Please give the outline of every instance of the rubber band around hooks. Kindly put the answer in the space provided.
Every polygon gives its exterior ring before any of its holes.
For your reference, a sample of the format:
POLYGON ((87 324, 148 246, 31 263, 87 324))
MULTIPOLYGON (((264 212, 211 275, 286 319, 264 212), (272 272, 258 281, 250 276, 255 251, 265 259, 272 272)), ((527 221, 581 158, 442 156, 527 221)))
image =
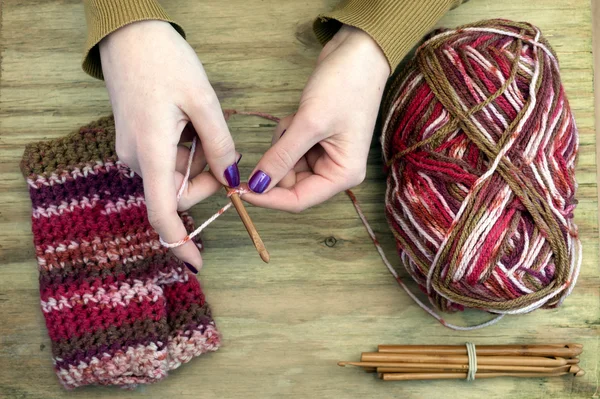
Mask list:
POLYGON ((468 361, 468 371, 466 380, 471 381, 475 380, 477 369, 477 360, 475 344, 469 342, 465 343, 467 349, 468 361))

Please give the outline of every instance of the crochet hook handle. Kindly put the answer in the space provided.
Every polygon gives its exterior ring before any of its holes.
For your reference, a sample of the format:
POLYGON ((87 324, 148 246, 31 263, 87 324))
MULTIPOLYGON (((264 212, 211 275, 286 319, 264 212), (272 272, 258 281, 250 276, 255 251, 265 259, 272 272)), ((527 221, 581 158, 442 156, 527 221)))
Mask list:
POLYGON ((239 215, 255 247, 261 258, 265 263, 269 263, 270 256, 263 242, 247 212, 245 207, 238 193, 234 191, 229 187, 225 187, 230 194, 230 199, 235 208, 239 215))

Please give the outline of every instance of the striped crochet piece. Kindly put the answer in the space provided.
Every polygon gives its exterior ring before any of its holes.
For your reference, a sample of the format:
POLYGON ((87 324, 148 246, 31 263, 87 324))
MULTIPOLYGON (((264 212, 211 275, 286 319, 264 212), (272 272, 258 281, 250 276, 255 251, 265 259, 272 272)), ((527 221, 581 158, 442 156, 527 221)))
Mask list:
MULTIPOLYGON (((39 272, 41 304, 52 346, 54 366, 60 382, 68 389, 91 384, 130 387, 163 379, 169 371, 204 353, 218 350, 220 337, 197 279, 159 243, 159 238, 148 222, 141 178, 116 158, 114 120, 107 116, 63 138, 27 145, 20 168, 29 186, 33 208, 32 227, 39 272)), ((190 216, 182 213, 181 218, 190 232, 194 226, 190 216)))
POLYGON ((401 261, 437 309, 448 311, 476 308, 500 315, 526 313, 538 308, 557 307, 573 289, 581 265, 581 245, 573 218, 576 205, 575 167, 579 143, 577 128, 561 82, 557 57, 538 28, 529 24, 502 20, 490 20, 436 32, 418 49, 414 59, 391 83, 382 106, 384 111, 381 138, 388 177, 386 213, 397 242, 401 261))

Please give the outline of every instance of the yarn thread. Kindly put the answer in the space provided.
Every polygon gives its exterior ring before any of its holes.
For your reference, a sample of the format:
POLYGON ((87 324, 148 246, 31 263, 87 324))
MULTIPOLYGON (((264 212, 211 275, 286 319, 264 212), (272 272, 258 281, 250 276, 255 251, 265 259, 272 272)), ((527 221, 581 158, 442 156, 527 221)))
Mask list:
POLYGON ((489 326, 499 321, 504 315, 498 315, 488 321, 472 326, 460 326, 448 322, 429 306, 422 301, 411 291, 398 274, 388 259, 375 234, 364 214, 356 197, 351 190, 346 190, 346 193, 349 197, 357 213, 368 233, 385 266, 392 275, 398 284, 417 305, 444 326, 451 329, 459 331, 467 331, 481 328, 489 326))
POLYGON ((435 33, 419 47, 413 60, 391 83, 382 105, 382 149, 387 173, 386 214, 397 244, 401 262, 428 297, 432 306, 442 311, 455 311, 473 307, 497 315, 526 313, 541 307, 552 308, 560 305, 573 288, 579 274, 582 250, 573 216, 576 203, 575 163, 579 143, 577 129, 560 80, 558 60, 539 30, 531 24, 500 20, 489 20, 435 33))
MULTIPOLYGON (((161 244, 162 245, 167 248, 175 248, 184 244, 195 237, 232 206, 232 202, 230 201, 191 233, 182 239, 174 243, 168 243, 161 238, 159 239, 161 244)), ((186 169, 185 175, 176 197, 177 202, 179 202, 187 184, 191 170, 193 158, 197 145, 197 137, 194 137, 191 144, 186 169)), ((231 109, 223 110, 226 122, 230 117, 230 116, 235 114, 256 116, 276 122, 279 122, 280 118, 263 112, 239 111, 231 109)), ((227 195, 228 198, 235 193, 241 197, 250 191, 243 188, 228 188, 227 195)))
MULTIPOLYGON (((397 273, 386 256, 374 232, 365 216, 355 195, 350 189, 345 191, 349 197, 358 215, 366 229, 370 237, 384 264, 400 286, 416 304, 446 327, 456 330, 461 330, 466 331, 484 327, 495 323, 503 317, 503 315, 496 316, 495 318, 481 324, 473 326, 463 327, 446 322, 441 316, 423 302, 410 290, 397 273)), ((174 248, 182 245, 196 236, 232 206, 231 200, 192 232, 182 239, 174 243, 168 243, 161 239, 160 242, 165 248, 174 248)), ((190 150, 185 177, 177 194, 177 201, 179 201, 187 183, 190 172, 195 149, 197 145, 197 138, 194 138, 191 145, 190 150)), ((241 112, 234 110, 224 110, 225 119, 228 120, 229 116, 235 114, 252 115, 278 122, 280 118, 261 112, 241 112)), ((227 197, 231 196, 235 192, 241 196, 249 191, 239 188, 228 190, 227 197)))
MULTIPOLYGON (((232 202, 230 200, 227 204, 220 209, 197 228, 192 232, 187 235, 182 239, 176 242, 172 243, 168 243, 161 238, 158 239, 162 245, 167 248, 175 248, 180 246, 186 243, 195 237, 200 233, 220 216, 228 210, 232 206, 232 202)), ((234 189, 227 190, 227 196, 228 198, 236 192, 240 197, 245 194, 249 192, 249 191, 242 188, 238 188, 234 189)), ((180 191, 184 191, 186 179, 182 185, 180 191)), ((178 201, 180 197, 178 194, 178 201)), ((194 138, 194 142, 197 140, 194 138)), ((189 157, 193 156, 193 152, 192 155, 189 157)))

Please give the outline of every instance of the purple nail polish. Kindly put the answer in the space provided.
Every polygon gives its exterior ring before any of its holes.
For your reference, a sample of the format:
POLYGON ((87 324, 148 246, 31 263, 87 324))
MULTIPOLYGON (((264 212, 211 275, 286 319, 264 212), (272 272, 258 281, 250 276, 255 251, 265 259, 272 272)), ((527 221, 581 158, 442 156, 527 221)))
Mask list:
POLYGON ((186 262, 184 262, 184 263, 189 270, 194 274, 198 274, 198 270, 193 266, 190 264, 186 262))
POLYGON ((286 133, 287 129, 284 129, 280 136, 280 138, 286 133))
POLYGON ((240 177, 239 170, 236 162, 227 168, 224 173, 224 176, 229 186, 233 188, 238 187, 240 183, 240 177))
POLYGON ((260 170, 258 170, 250 179, 248 185, 251 190, 256 193, 263 193, 269 185, 271 179, 269 175, 260 170))
POLYGON ((242 158, 243 154, 240 153, 240 156, 236 163, 236 164, 240 165, 239 164, 242 158))

